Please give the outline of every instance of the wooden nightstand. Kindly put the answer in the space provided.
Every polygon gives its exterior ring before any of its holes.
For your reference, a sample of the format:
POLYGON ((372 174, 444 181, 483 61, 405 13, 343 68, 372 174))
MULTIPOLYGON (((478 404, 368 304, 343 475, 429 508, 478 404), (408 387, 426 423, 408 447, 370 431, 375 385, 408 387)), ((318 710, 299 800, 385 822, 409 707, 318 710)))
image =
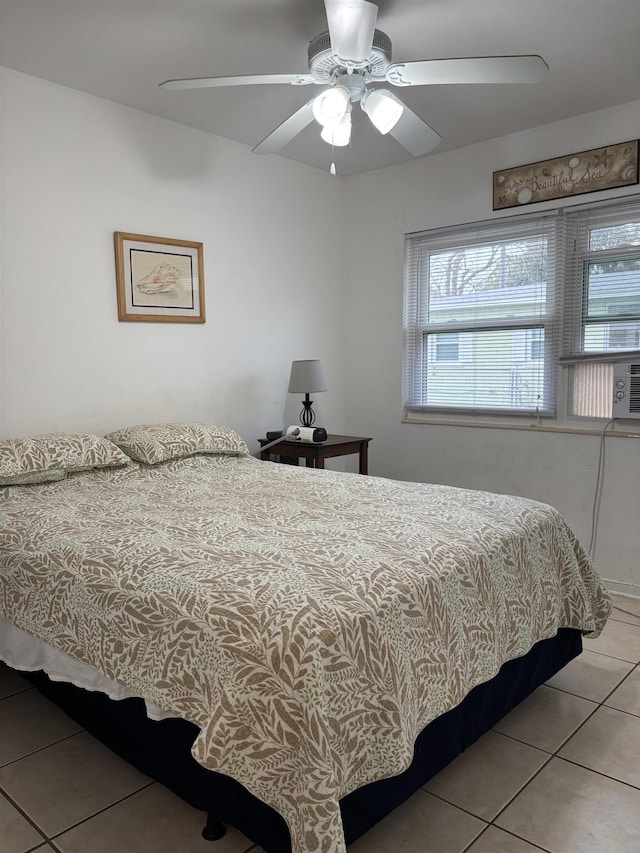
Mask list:
MULTIPOLYGON (((372 438, 364 437, 328 434, 327 441, 317 443, 289 440, 282 441, 265 451, 261 451, 260 456, 261 460, 268 460, 273 456, 278 457, 284 462, 297 465, 300 458, 305 458, 307 467, 324 468, 324 460, 328 458, 359 453, 359 473, 366 475, 368 471, 368 445, 372 438)), ((268 443, 267 438, 260 438, 259 442, 261 447, 268 443)))

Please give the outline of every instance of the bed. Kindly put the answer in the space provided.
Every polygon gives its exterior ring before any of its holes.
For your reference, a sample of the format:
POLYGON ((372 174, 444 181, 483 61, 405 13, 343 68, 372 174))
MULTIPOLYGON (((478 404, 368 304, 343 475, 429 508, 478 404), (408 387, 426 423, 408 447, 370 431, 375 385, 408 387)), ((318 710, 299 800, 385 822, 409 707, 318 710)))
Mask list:
MULTIPOLYGON (((105 437, 52 436, 0 444, 0 526, 0 614, 5 624, 104 678, 130 698, 108 699, 109 689, 84 690, 35 674, 40 688, 115 749, 209 815, 208 834, 218 835, 221 821, 231 823, 270 853, 339 853, 581 650, 580 635, 598 636, 610 611, 609 597, 585 551, 554 508, 530 500, 475 491, 279 465, 254 459, 235 432, 207 423, 131 427, 105 437), (65 441, 76 449, 57 452, 65 441)), ((40 670, 41 664, 17 660, 0 641, 0 653, 15 668, 40 670)))

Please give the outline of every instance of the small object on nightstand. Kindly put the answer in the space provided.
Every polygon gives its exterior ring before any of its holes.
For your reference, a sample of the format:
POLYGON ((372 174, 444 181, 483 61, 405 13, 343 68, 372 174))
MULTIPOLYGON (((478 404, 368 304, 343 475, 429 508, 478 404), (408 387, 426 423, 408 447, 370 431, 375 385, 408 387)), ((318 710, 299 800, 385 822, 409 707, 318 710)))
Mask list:
POLYGON ((327 434, 326 429, 322 428, 308 427, 296 427, 293 425, 286 429, 287 435, 291 435, 291 440, 311 442, 316 443, 327 441, 327 434))
POLYGON ((278 430, 276 431, 267 431, 266 434, 266 438, 268 442, 273 441, 281 437, 282 435, 282 430, 278 430))

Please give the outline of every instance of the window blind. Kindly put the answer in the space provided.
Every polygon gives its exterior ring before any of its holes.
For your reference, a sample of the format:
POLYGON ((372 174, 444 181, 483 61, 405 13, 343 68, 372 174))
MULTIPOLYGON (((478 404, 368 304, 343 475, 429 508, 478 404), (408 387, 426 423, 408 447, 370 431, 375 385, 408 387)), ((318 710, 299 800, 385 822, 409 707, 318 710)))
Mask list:
POLYGON ((556 281, 562 279, 565 255, 557 249, 564 222, 557 212, 531 216, 525 215, 406 236, 404 291, 404 405, 407 412, 464 410, 474 412, 550 415, 554 413, 559 335, 556 281))
POLYGON ((634 201, 586 209, 567 214, 567 230, 572 239, 569 253, 564 326, 560 359, 562 363, 572 363, 600 361, 609 362, 640 355, 640 202, 634 201))

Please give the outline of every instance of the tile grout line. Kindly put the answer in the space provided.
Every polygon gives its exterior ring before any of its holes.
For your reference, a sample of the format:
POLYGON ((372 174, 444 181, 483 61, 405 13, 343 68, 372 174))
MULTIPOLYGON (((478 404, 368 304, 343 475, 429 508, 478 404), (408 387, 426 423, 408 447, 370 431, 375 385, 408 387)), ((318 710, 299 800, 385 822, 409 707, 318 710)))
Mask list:
POLYGON ((460 853, 467 853, 472 847, 487 831, 492 826, 496 829, 524 842, 537 850, 543 851, 543 853, 554 853, 550 849, 541 847, 509 830, 504 829, 496 826, 492 823, 488 823, 477 837, 472 840, 460 853))
MULTIPOLYGON (((0 771, 17 763, 18 762, 35 755, 49 748, 57 745, 76 736, 85 732, 87 730, 81 729, 77 731, 49 743, 2 764, 0 764, 0 771)), ((0 782, 0 790, 3 788, 0 782)))
MULTIPOLYGON (((580 696, 557 687, 553 687, 545 682, 543 686, 548 686, 572 696, 592 702, 595 707, 570 735, 551 753, 535 745, 501 732, 495 732, 510 738, 515 741, 536 749, 547 754, 547 758, 534 774, 516 792, 510 799, 487 824, 480 834, 466 847, 462 853, 466 853, 487 830, 490 826, 512 835, 541 850, 546 850, 533 842, 499 826, 495 822, 504 812, 524 791, 554 758, 580 767, 597 775, 607 778, 625 785, 633 790, 640 790, 634 785, 615 778, 574 761, 562 757, 558 754, 568 743, 597 712, 601 707, 609 707, 604 704, 611 696, 630 676, 639 665, 630 661, 622 662, 633 664, 632 668, 606 695, 603 700, 599 701, 580 696)), ((453 803, 449 803, 444 797, 438 797, 443 801, 478 819, 482 818, 453 803)), ((606 656, 618 660, 623 660, 610 655, 606 656)), ((547 849, 546 853, 553 853, 547 849)), ((629 716, 638 716, 633 713, 629 716)))
POLYGON ((42 845, 43 842, 48 842, 49 838, 44 834, 42 830, 18 804, 4 789, 0 788, 0 796, 3 796, 20 815, 43 837, 41 842, 40 842, 35 846, 27 849, 33 850, 42 845))
POLYGON ((161 784, 151 779, 139 788, 103 807, 99 809, 95 812, 47 838, 48 842, 55 843, 55 839, 59 839, 63 835, 111 809, 141 792, 154 785, 161 784))
POLYGON ((596 770, 573 759, 568 758, 564 756, 556 755, 558 756, 552 756, 559 760, 582 768, 602 777, 626 786, 636 791, 640 791, 640 786, 631 783, 610 775, 598 770, 596 770))
MULTIPOLYGON (((545 761, 531 776, 510 798, 506 804, 500 808, 491 820, 486 820, 460 806, 450 802, 441 796, 439 798, 450 805, 454 806, 460 810, 469 814, 479 820, 483 820, 486 824, 481 834, 483 834, 491 825, 502 831, 508 832, 524 841, 545 851, 545 853, 552 853, 554 852, 541 847, 509 830, 505 830, 495 824, 495 821, 539 774, 550 762, 555 756, 554 754, 528 744, 515 738, 510 738, 514 741, 539 750, 547 756, 545 761)), ((511 737, 508 735, 502 735, 506 737, 511 737)), ((495 734, 502 734, 499 731, 495 734)), ((436 793, 432 796, 438 796, 436 793)), ((475 843, 476 839, 471 843, 475 843)))
MULTIPOLYGON (((548 751, 511 735, 491 729, 495 733, 509 738, 514 741, 538 750, 547 756, 546 760, 514 794, 489 822, 480 816, 457 804, 451 802, 442 796, 430 791, 424 791, 436 797, 442 801, 477 819, 485 821, 486 825, 478 836, 473 839, 463 852, 464 853, 484 834, 489 826, 493 826, 498 829, 512 835, 541 850, 547 850, 518 835, 495 824, 495 822, 500 816, 531 783, 554 758, 573 764, 598 775, 626 785, 634 790, 638 790, 636 786, 587 767, 569 759, 563 758, 558 754, 567 744, 597 712, 602 707, 609 707, 604 704, 619 687, 625 682, 639 665, 635 663, 629 671, 606 695, 601 701, 590 699, 550 685, 545 682, 542 686, 546 686, 558 691, 592 703, 594 708, 575 730, 559 744, 553 752, 548 751)), ((622 659, 607 656, 617 660, 622 659)), ((631 713, 630 716, 639 716, 631 713)), ((631 664, 631 661, 623 661, 631 664)))
POLYGON ((578 693, 546 683, 544 685, 554 690, 588 701, 596 703, 599 707, 604 706, 613 710, 617 710, 635 717, 640 717, 640 713, 636 713, 617 708, 605 704, 618 689, 619 689, 639 667, 636 663, 623 678, 610 690, 602 700, 597 700, 582 696, 578 693))
MULTIPOLYGON (((501 829, 503 828, 496 825, 495 822, 524 790, 528 787, 535 778, 541 773, 543 769, 549 765, 554 758, 567 763, 579 766, 588 771, 604 778, 608 778, 621 783, 634 790, 639 790, 636 787, 620 780, 610 777, 605 774, 579 764, 568 759, 563 758, 558 754, 560 750, 564 748, 569 742, 595 714, 602 707, 609 707, 603 705, 607 700, 629 676, 634 671, 636 664, 633 669, 628 672, 622 679, 605 697, 602 701, 595 703, 596 707, 568 737, 558 746, 554 752, 549 754, 549 758, 516 794, 494 817, 489 824, 501 829)), ((587 697, 581 697, 577 696, 577 698, 585 699, 587 697)), ((526 839, 522 839, 529 843, 533 843, 526 839)), ((526 744, 529 746, 534 746, 531 744, 526 744)), ((564 693, 569 691, 560 691, 564 693)), ((560 688, 552 688, 556 690, 560 688)), ((630 663, 632 662, 624 661, 630 663)))
MULTIPOLYGON (((593 654, 597 654, 603 657, 606 657, 636 666, 640 664, 640 660, 632 659, 631 660, 623 658, 610 654, 599 652, 595 649, 589 646, 583 648, 584 651, 589 651, 593 653, 593 654)), ((627 625, 631 623, 624 623, 620 622, 619 624, 625 624, 627 625)), ((632 627, 636 627, 640 628, 640 625, 632 627)))
MULTIPOLYGON (((153 780, 150 780, 139 788, 99 809, 97 811, 59 831, 52 835, 47 834, 43 828, 32 818, 28 814, 11 796, 5 789, 0 786, 0 792, 21 815, 43 836, 43 841, 55 845, 55 839, 102 813, 134 796, 141 791, 146 789, 157 783, 153 780)), ((42 845, 39 843, 35 848, 29 848, 30 851, 42 845)))
MULTIPOLYGON (((562 741, 552 753, 532 744, 502 732, 496 732, 517 742, 536 749, 546 754, 547 758, 534 774, 524 783, 483 829, 464 849, 462 853, 466 853, 487 830, 490 826, 507 833, 547 853, 554 853, 529 840, 499 826, 495 822, 551 762, 555 758, 568 764, 572 764, 604 778, 620 783, 634 790, 640 790, 639 788, 629 783, 563 757, 558 754, 595 714, 602 707, 610 708, 604 704, 613 694, 632 674, 640 666, 639 662, 629 661, 610 655, 602 655, 631 665, 633 667, 614 686, 601 701, 587 698, 548 684, 541 685, 593 703, 594 708, 569 736, 562 741)), ((484 820, 466 809, 432 792, 427 792, 477 819, 484 820)), ((634 717, 639 716, 629 712, 624 712, 634 717)), ((591 649, 595 654, 602 654, 591 649)), ((620 710, 612 707, 611 710, 620 710)))
POLYGON ((612 603, 612 611, 617 611, 625 614, 626 615, 632 616, 637 619, 640 619, 640 615, 637 614, 618 605, 612 603))
MULTIPOLYGON (((45 831, 13 798, 0 783, 0 793, 43 838, 44 843, 54 844, 56 851, 60 851, 54 840, 65 833, 124 801, 134 795, 156 783, 155 780, 150 780, 135 790, 91 814, 81 820, 50 836, 45 831)), ((33 756, 47 749, 72 738, 80 734, 87 733, 85 729, 80 730, 21 756, 0 766, 0 770, 13 765, 25 759, 33 756)), ((40 847, 41 843, 30 849, 27 853, 40 847)))
POLYGON ((4 699, 8 699, 16 696, 26 692, 31 689, 35 689, 36 688, 24 687, 26 688, 19 689, 1 696, 0 697, 0 702, 4 700, 4 699))

